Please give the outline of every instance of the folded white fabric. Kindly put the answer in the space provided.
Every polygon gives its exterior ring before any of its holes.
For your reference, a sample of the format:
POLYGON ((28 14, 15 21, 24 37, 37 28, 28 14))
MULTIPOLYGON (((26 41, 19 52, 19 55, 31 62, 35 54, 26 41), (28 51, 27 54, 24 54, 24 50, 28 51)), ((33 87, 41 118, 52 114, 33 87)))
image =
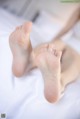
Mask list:
MULTIPOLYGON (((22 21, 18 19, 18 24, 17 21, 13 17, 2 10, 0 10, 0 15, 1 15, 2 12, 2 18, 1 17, 0 18, 0 31, 3 31, 1 30, 2 28, 4 32, 0 32, 0 72, 0 113, 6 113, 7 119, 48 119, 80 119, 80 81, 78 80, 75 82, 71 84, 66 88, 65 93, 63 97, 59 102, 55 104, 51 104, 45 100, 47 99, 44 98, 44 94, 43 92, 44 88, 44 84, 41 73, 40 72, 38 69, 36 69, 32 71, 27 75, 21 78, 17 78, 13 76, 11 69, 12 61, 12 55, 9 46, 9 41, 8 43, 10 33, 14 28, 17 25, 24 21, 22 21), (9 18, 8 20, 6 19, 9 18), (8 30, 8 34, 7 32, 8 30)), ((39 31, 36 31, 39 29, 35 27, 33 32, 33 36, 31 40, 32 44, 34 44, 33 47, 40 43, 42 43, 38 41, 41 40, 42 36, 41 38, 39 34, 38 36, 39 31), (36 44, 35 40, 36 38, 37 42, 36 44)), ((44 38, 43 39, 44 41, 44 38)))

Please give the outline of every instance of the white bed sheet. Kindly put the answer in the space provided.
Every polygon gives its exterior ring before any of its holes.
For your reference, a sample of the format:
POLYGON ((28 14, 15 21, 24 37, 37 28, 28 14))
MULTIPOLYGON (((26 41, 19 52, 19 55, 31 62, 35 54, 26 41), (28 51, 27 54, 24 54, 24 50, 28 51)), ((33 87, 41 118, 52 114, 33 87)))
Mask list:
MULTIPOLYGON (((0 16, 1 14, 0 21, 0 113, 6 113, 7 119, 80 119, 80 80, 78 80, 75 82, 66 87, 65 93, 63 97, 59 102, 55 104, 51 104, 45 100, 43 92, 44 87, 43 80, 40 71, 37 69, 36 69, 32 71, 27 75, 26 76, 19 79, 13 76, 11 69, 12 61, 12 55, 9 46, 9 41, 8 43, 9 37, 9 35, 17 25, 23 23, 24 21, 25 20, 20 20, 16 18, 4 11, 5 10, 0 9, 0 16)), ((40 43, 39 40, 39 39, 43 41, 44 39, 37 33, 39 33, 38 28, 37 29, 34 25, 34 30, 31 37, 31 42, 33 43, 33 47, 40 43), (38 39, 36 44, 36 39, 38 39)))

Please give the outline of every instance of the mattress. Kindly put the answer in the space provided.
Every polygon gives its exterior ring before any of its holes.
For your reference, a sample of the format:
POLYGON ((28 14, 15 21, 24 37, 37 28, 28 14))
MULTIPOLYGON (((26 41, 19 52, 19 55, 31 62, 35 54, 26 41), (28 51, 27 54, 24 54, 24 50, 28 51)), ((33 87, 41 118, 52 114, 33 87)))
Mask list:
MULTIPOLYGON (((11 67, 12 65, 12 55, 9 46, 9 37, 10 33, 14 30, 16 26, 22 24, 25 20, 15 17, 5 11, 1 9, 0 10, 0 16, 1 14, 0 21, 0 114, 6 114, 6 119, 80 119, 80 81, 79 79, 75 82, 72 83, 66 87, 64 95, 60 100, 59 102, 55 103, 50 103, 45 99, 43 91, 44 89, 44 85, 42 76, 40 71, 38 70, 40 69, 35 69, 29 72, 30 73, 25 76, 20 78, 15 77, 12 73, 11 67)), ((39 34, 39 29, 35 26, 33 24, 33 27, 31 35, 31 40, 33 47, 34 47, 44 41, 46 42, 43 37, 39 34)), ((72 41, 72 46, 73 48, 75 45, 75 38, 73 43, 72 41)), ((78 47, 78 52, 80 49, 80 45, 76 47, 78 47)), ((67 43, 67 40, 65 40, 66 44, 67 43)), ((68 43, 69 45, 70 43, 68 41, 68 43)), ((69 41, 70 41, 71 43, 71 40, 68 40, 69 41)))

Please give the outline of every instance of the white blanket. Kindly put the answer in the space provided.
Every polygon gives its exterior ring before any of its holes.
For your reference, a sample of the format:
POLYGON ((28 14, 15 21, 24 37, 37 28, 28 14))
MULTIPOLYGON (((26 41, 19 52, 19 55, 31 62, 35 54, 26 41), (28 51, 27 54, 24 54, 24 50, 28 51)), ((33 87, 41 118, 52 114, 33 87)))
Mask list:
MULTIPOLYGON (((75 82, 67 86, 67 87, 65 90, 64 96, 62 98, 59 102, 55 104, 50 104, 49 101, 48 103, 44 97, 44 92, 43 94, 44 86, 42 76, 39 70, 37 69, 34 70, 24 77, 20 78, 19 79, 13 76, 11 68, 12 62, 12 55, 9 46, 9 35, 13 30, 15 27, 16 26, 24 22, 24 20, 19 20, 19 19, 14 17, 11 15, 0 9, 0 16, 1 14, 0 21, 0 113, 5 113, 7 119, 80 119, 80 81, 78 80, 75 82)), ((33 43, 33 47, 40 43, 42 43, 38 40, 42 38, 44 40, 38 33, 39 33, 38 28, 37 29, 34 25, 35 32, 34 30, 31 37, 32 38, 31 41, 33 43), (35 38, 36 39, 38 39, 36 44, 35 38)))

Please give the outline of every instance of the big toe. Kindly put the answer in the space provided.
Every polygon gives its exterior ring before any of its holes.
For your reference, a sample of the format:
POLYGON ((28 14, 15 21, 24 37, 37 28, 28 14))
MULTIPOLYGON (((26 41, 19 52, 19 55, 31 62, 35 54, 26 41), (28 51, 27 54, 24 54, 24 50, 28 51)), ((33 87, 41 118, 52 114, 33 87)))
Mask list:
POLYGON ((32 49, 31 43, 30 40, 30 34, 32 27, 32 22, 25 22, 23 25, 21 31, 22 29, 22 38, 25 44, 24 44, 27 48, 32 49))
POLYGON ((30 33, 31 31, 32 26, 32 22, 25 22, 23 25, 23 29, 25 33, 30 33))

